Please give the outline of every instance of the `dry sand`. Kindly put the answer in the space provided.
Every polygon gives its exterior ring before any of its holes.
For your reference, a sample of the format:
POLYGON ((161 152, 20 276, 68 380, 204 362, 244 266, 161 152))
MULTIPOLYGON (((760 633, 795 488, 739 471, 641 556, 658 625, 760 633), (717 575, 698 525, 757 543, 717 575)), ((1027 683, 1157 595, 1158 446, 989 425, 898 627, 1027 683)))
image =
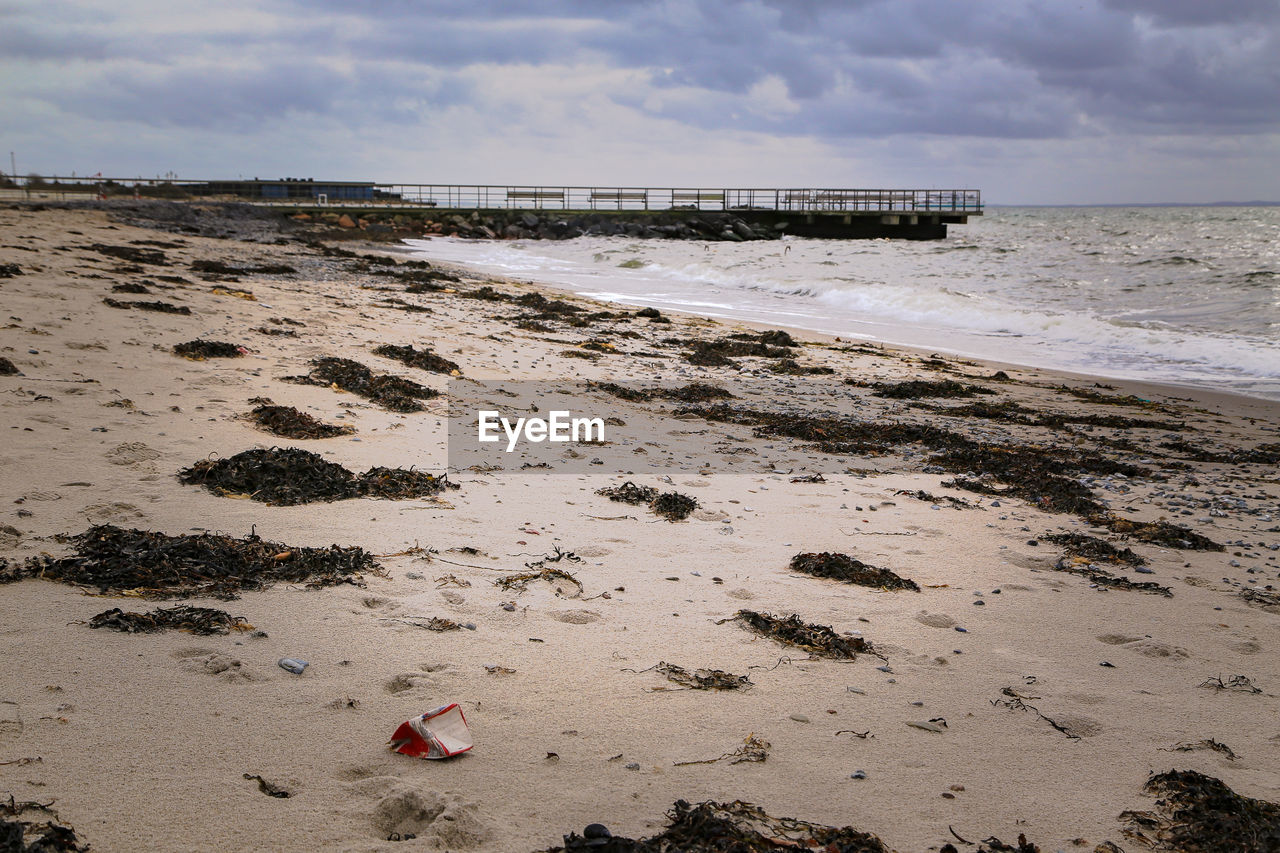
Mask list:
MULTIPOLYGON (((1 555, 13 563, 70 549, 59 537, 105 523, 177 534, 208 530, 298 545, 358 545, 380 556, 385 577, 313 591, 282 585, 232 600, 187 600, 244 617, 267 636, 136 635, 89 629, 88 619, 112 607, 143 611, 165 603, 105 597, 37 578, 0 586, 0 796, 46 803, 95 850, 543 850, 594 821, 636 839, 659 831, 674 800, 747 800, 774 814, 871 831, 896 851, 936 850, 948 841, 1025 836, 1045 849, 1089 849, 1107 840, 1132 849, 1119 813, 1153 806, 1140 789, 1152 771, 1197 769, 1254 798, 1280 800, 1280 614, 1241 599, 1239 589, 1276 587, 1280 508, 1275 465, 1194 462, 1158 445, 1172 437, 1221 450, 1278 442, 1275 403, 1171 389, 1140 389, 1160 410, 1087 403, 1055 388, 1093 383, 1012 367, 999 395, 1044 410, 1187 421, 1193 431, 1031 427, 938 416, 841 381, 954 378, 984 384, 994 367, 951 359, 938 371, 904 349, 868 354, 808 345, 795 358, 836 369, 835 376, 757 377, 752 407, 780 408, 805 390, 860 418, 940 423, 973 436, 1068 447, 1144 463, 1162 477, 1098 477, 1093 493, 1126 518, 1180 522, 1227 546, 1224 552, 1182 550, 1122 539, 1077 517, 948 487, 919 447, 886 456, 824 455, 791 438, 755 438, 750 427, 670 417, 674 404, 597 398, 616 417, 655 423, 646 463, 630 480, 695 496, 701 510, 676 524, 594 494, 624 477, 517 470, 449 472, 462 487, 435 500, 351 500, 280 508, 180 484, 174 473, 200 459, 274 445, 304 447, 357 471, 376 465, 444 469, 444 401, 428 401, 425 413, 393 414, 349 393, 280 382, 320 355, 339 355, 445 390, 451 380, 369 354, 376 343, 415 343, 456 361, 469 379, 727 381, 737 370, 688 366, 662 338, 722 335, 739 328, 679 317, 670 325, 625 321, 641 338, 609 337, 624 352, 662 352, 668 359, 605 354, 597 362, 560 355, 600 329, 517 330, 512 306, 441 293, 402 295, 403 283, 306 247, 172 234, 118 223, 104 211, 0 208, 0 261, 21 271, 1 281, 0 351, 23 375, 0 375, 1 555), (1171 587, 1172 597, 1101 588, 1054 567, 1063 552, 1045 533, 1088 530, 1147 557, 1152 574, 1118 573, 1171 587), (743 607, 862 633, 884 657, 821 660, 725 621, 743 607), (393 755, 385 743, 399 722, 452 700, 463 706, 476 748, 447 762, 393 755), (885 592, 789 572, 795 553, 840 551, 915 580, 922 591, 885 592), (267 435, 239 417, 264 396, 358 431, 328 440, 291 441, 267 435), (585 588, 537 581, 518 594, 493 583, 559 546, 582 560, 563 564, 585 588), (681 690, 650 668, 661 662, 750 676, 748 691, 681 690), (209 282, 189 267, 196 259, 293 265, 299 272, 209 282), (196 338, 232 341, 252 349, 242 359, 185 360, 171 345, 196 338), (89 247, 159 241, 168 265, 135 265, 89 247), (765 762, 676 764, 735 752, 750 734, 770 744, 765 762), (102 297, 186 304, 190 317, 108 307, 102 297), (113 284, 182 276, 149 296, 111 293, 113 284), (1261 693, 1202 687, 1207 678, 1248 676, 1261 693), (434 615, 476 627, 435 634, 410 623, 434 615), (300 319, 296 337, 263 335, 270 317, 300 319), (966 509, 898 493, 919 489, 968 501, 966 509), (1209 738, 1231 747, 1235 760, 1213 750, 1172 751, 1209 738), (421 315, 381 305, 389 295, 432 308, 421 315), (293 795, 269 798, 245 774, 257 774, 293 795), (276 666, 282 656, 311 662, 301 677, 276 666), (665 468, 664 453, 704 470, 665 468), (819 470, 825 483, 791 482, 819 470)), ((505 293, 536 291, 530 284, 495 283, 505 293)), ((489 279, 465 275, 458 292, 489 279)))

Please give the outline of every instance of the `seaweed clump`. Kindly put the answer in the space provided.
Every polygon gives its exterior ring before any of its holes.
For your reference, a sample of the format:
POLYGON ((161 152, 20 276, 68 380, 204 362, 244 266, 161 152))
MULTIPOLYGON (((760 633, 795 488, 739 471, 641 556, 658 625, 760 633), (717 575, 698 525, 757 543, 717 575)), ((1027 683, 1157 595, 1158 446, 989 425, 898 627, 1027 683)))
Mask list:
POLYGON ((950 379, 932 380, 912 380, 895 383, 875 383, 874 396, 892 399, 900 399, 972 397, 979 394, 990 395, 997 393, 990 389, 980 386, 963 384, 950 379))
POLYGON ((438 397, 440 392, 403 378, 388 374, 376 374, 366 366, 350 359, 331 357, 323 357, 311 361, 312 370, 304 376, 287 377, 287 381, 326 387, 334 387, 366 398, 391 411, 406 413, 420 411, 424 408, 418 401, 438 397))
POLYGON ((103 302, 110 307, 121 309, 136 309, 164 313, 184 315, 191 315, 193 311, 187 306, 179 306, 161 301, 137 301, 117 300, 110 297, 104 297, 103 302))
POLYGON ((783 359, 790 357, 789 347, 796 346, 794 340, 785 346, 768 343, 778 339, 767 337, 769 333, 754 336, 741 333, 730 337, 708 340, 691 340, 683 342, 692 352, 685 359, 691 363, 712 365, 732 364, 731 358, 749 356, 783 359))
POLYGON ((294 439, 322 439, 355 433, 355 429, 351 426, 327 424, 293 407, 270 404, 262 404, 254 408, 248 416, 253 422, 266 431, 282 437, 294 439))
POLYGON ((826 366, 814 365, 803 365, 791 358, 783 358, 771 364, 769 368, 772 372, 785 375, 830 375, 835 373, 834 369, 826 366))
POLYGON ((1241 796, 1220 780, 1194 771, 1171 770, 1152 776, 1144 786, 1144 791, 1158 797, 1155 810, 1146 812, 1126 811, 1119 816, 1130 824, 1128 835, 1158 849, 1183 851, 1187 853, 1263 853, 1280 849, 1280 804, 1241 796))
POLYGON ((449 481, 446 475, 438 476, 412 469, 389 468, 381 466, 375 466, 359 476, 356 483, 360 496, 365 497, 387 499, 405 499, 436 495, 447 489, 459 489, 458 485, 449 481))
POLYGON ((1091 563, 1087 558, 1080 556, 1064 556, 1055 564, 1055 568, 1060 571, 1081 575, 1100 587, 1131 590, 1157 594, 1167 597, 1172 597, 1172 591, 1168 587, 1152 582, 1135 582, 1124 576, 1118 576, 1091 563))
POLYGON ((794 556, 788 565, 791 570, 815 576, 838 580, 847 583, 882 589, 920 591, 919 585, 911 579, 902 577, 888 569, 872 566, 842 553, 825 552, 821 553, 801 553, 794 556))
POLYGON ((276 582, 304 583, 312 588, 347 583, 361 585, 361 573, 381 571, 373 556, 358 547, 297 547, 267 541, 254 534, 242 539, 208 533, 171 536, 158 532, 99 525, 69 539, 75 550, 74 556, 58 558, 43 556, 30 559, 25 568, 26 575, 97 588, 103 594, 133 593, 152 598, 206 596, 233 599, 241 589, 264 589, 276 582))
POLYGON ((1132 521, 1109 515, 1104 518, 1094 519, 1115 533, 1124 534, 1140 541, 1183 550, 1224 551, 1224 546, 1188 528, 1163 521, 1151 522, 1132 521))
POLYGON ((148 294, 152 293, 149 287, 145 284, 133 282, 115 284, 111 289, 114 293, 143 294, 148 294))
POLYGON ((853 660, 861 653, 876 654, 874 647, 863 638, 838 635, 828 626, 804 623, 796 613, 786 617, 776 617, 770 614, 741 609, 731 620, 737 620, 756 633, 769 637, 785 644, 797 647, 819 656, 853 660))
POLYGON ((597 388, 618 398, 632 402, 647 401, 658 397, 693 403, 732 398, 733 394, 725 389, 712 384, 696 382, 674 388, 645 389, 611 382, 591 383, 592 387, 597 388))
POLYGON ((1105 540, 1079 533, 1047 534, 1042 538, 1046 541, 1063 546, 1069 555, 1082 557, 1092 561, 1102 561, 1133 566, 1142 566, 1146 564, 1146 559, 1127 548, 1118 548, 1105 540))
POLYGON ((312 452, 295 448, 254 448, 224 459, 204 459, 177 473, 181 483, 201 485, 219 496, 245 495, 255 500, 278 506, 296 505, 319 501, 332 501, 357 497, 359 492, 355 477, 351 471, 312 452))
POLYGON ((231 630, 248 631, 254 629, 244 617, 232 616, 225 611, 217 609, 182 605, 170 608, 159 608, 146 613, 126 612, 117 607, 98 614, 89 621, 89 628, 107 628, 124 633, 153 633, 170 629, 180 630, 197 635, 228 634, 231 630))
POLYGON ((669 680, 689 689, 706 690, 744 690, 753 686, 748 676, 735 674, 716 669, 698 669, 692 672, 678 665, 659 661, 655 669, 669 680))
POLYGON ((88 853, 90 845, 79 840, 73 828, 59 823, 55 820, 31 820, 23 815, 30 811, 56 818, 56 814, 51 807, 52 803, 45 804, 31 801, 20 802, 11 794, 7 802, 0 802, 0 850, 4 853, 88 853))
POLYGON ((693 497, 676 492, 669 492, 658 495, 650 504, 651 511, 669 521, 679 521, 688 517, 698 505, 697 501, 693 497))
POLYGON ((208 358, 238 358, 244 355, 245 349, 239 345, 227 342, 198 339, 181 343, 172 346, 174 354, 193 360, 204 360, 208 358))
POLYGON ((103 255, 113 257, 133 263, 164 266, 169 264, 168 258, 163 251, 152 249, 143 249, 126 246, 107 245, 94 243, 87 247, 103 255))
POLYGON ((432 372, 448 374, 459 372, 458 364, 441 356, 431 353, 428 349, 417 350, 411 345, 399 345, 383 344, 373 350, 374 354, 397 360, 409 366, 432 372))
POLYGON ((0 376, 14 376, 23 375, 10 359, 4 357, 0 357, 0 376))
POLYGON ((283 506, 366 497, 397 499, 433 496, 448 488, 459 488, 444 476, 439 477, 410 469, 372 468, 358 476, 339 464, 327 460, 315 453, 300 448, 249 449, 226 459, 205 459, 177 473, 181 483, 201 485, 219 496, 242 495, 272 505, 283 506))
POLYGON ((564 845, 548 853, 667 853, 672 850, 687 853, 768 853, 782 849, 808 849, 848 853, 890 853, 889 848, 875 835, 849 827, 835 828, 791 818, 773 818, 757 806, 739 800, 725 804, 709 801, 693 805, 679 799, 667 814, 670 824, 661 833, 642 840, 611 836, 605 828, 597 824, 587 828, 585 837, 572 832, 564 837, 564 845))
POLYGON ((243 266, 233 266, 217 260, 201 260, 192 261, 191 268, 194 272, 222 275, 266 274, 270 275, 293 274, 297 272, 295 268, 286 264, 251 264, 243 266))
POLYGON ((642 486, 629 481, 619 486, 602 488, 596 493, 615 501, 635 505, 648 505, 651 511, 671 521, 678 521, 688 517, 698 505, 696 499, 676 492, 660 493, 654 487, 642 486))
POLYGON ((640 486, 628 480, 620 486, 603 488, 597 491, 597 494, 604 496, 613 501, 636 505, 645 505, 653 501, 658 495, 657 489, 649 486, 640 486))

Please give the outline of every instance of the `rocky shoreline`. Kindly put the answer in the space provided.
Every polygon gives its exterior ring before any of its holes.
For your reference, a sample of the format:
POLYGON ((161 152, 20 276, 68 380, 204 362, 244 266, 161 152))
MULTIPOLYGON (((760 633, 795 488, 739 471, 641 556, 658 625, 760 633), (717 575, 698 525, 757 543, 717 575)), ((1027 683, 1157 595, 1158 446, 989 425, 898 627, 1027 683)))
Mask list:
POLYGON ((314 216, 304 212, 291 217, 295 222, 323 224, 343 229, 358 230, 375 238, 386 236, 454 236, 473 239, 520 239, 563 240, 586 236, 618 236, 648 239, 731 241, 773 240, 781 237, 786 229, 748 222, 729 213, 679 210, 659 212, 585 213, 539 210, 512 210, 503 212, 472 211, 468 214, 456 211, 397 213, 362 213, 355 216, 346 213, 328 212, 314 216))

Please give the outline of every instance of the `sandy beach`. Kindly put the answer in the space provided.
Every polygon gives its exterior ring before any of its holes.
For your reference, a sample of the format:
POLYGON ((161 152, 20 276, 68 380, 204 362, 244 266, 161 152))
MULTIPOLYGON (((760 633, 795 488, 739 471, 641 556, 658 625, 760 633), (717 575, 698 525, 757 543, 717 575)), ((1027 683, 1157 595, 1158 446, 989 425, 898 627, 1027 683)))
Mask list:
POLYGON ((674 803, 749 801, 773 815, 874 834, 891 851, 1017 849, 1019 835, 1042 850, 1140 850, 1171 835, 1147 780, 1168 770, 1197 771, 1256 801, 1280 802, 1280 403, 1179 388, 1121 383, 677 316, 655 317, 441 264, 410 264, 394 245, 328 241, 289 222, 161 213, 163 205, 85 207, 0 206, 0 417, 5 505, 0 522, 0 796, 35 806, 8 817, 68 826, 95 851, 164 850, 545 851, 594 822, 633 840, 662 833, 674 803), (50 578, 50 566, 76 553, 76 537, 99 525, 179 535, 257 536, 287 548, 360 547, 375 561, 355 582, 308 589, 305 580, 183 599, 50 578), (509 464, 459 465, 447 445, 451 402, 496 398, 514 380, 526 390, 576 383, 592 410, 632 431, 606 448, 548 449, 509 464), (268 447, 305 449, 358 474, 379 466, 443 475, 459 488, 402 500, 354 491, 343 499, 273 506, 256 495, 180 481, 183 469, 268 447), (399 723, 453 701, 465 712, 475 748, 455 758, 431 762, 393 753, 387 743, 399 723), (110 608, 141 613, 178 604, 220 609, 245 621, 223 634, 117 632, 88 624, 110 608), (315 369, 323 358, 347 359, 438 391, 404 412, 344 390, 315 369), (754 632, 743 612, 797 618, 858 654, 837 658, 754 632), (331 438, 291 439, 268 433, 247 416, 265 405, 289 406, 339 429, 331 438), (598 493, 628 483, 697 500, 680 521, 598 493), (806 574, 800 554, 841 555, 882 572, 869 585, 806 574), (457 366, 424 370, 372 352, 383 344, 428 350, 457 366), (233 343, 236 357, 183 358, 173 347, 196 340, 233 343), (705 689, 658 665, 722 672, 735 689, 705 689), (718 387, 733 397, 632 392, 696 384, 718 387), (308 661, 300 676, 277 665, 281 657, 308 661))

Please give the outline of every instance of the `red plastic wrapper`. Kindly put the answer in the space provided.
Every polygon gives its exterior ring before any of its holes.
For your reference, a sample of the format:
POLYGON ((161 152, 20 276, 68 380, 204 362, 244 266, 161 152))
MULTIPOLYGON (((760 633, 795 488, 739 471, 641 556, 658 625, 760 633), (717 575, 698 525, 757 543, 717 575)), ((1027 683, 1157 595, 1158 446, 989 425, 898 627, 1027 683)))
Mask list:
POLYGON ((406 721, 396 729, 389 743, 394 752, 425 759, 440 759, 452 757, 472 749, 472 739, 464 716, 458 703, 451 703, 406 721))

